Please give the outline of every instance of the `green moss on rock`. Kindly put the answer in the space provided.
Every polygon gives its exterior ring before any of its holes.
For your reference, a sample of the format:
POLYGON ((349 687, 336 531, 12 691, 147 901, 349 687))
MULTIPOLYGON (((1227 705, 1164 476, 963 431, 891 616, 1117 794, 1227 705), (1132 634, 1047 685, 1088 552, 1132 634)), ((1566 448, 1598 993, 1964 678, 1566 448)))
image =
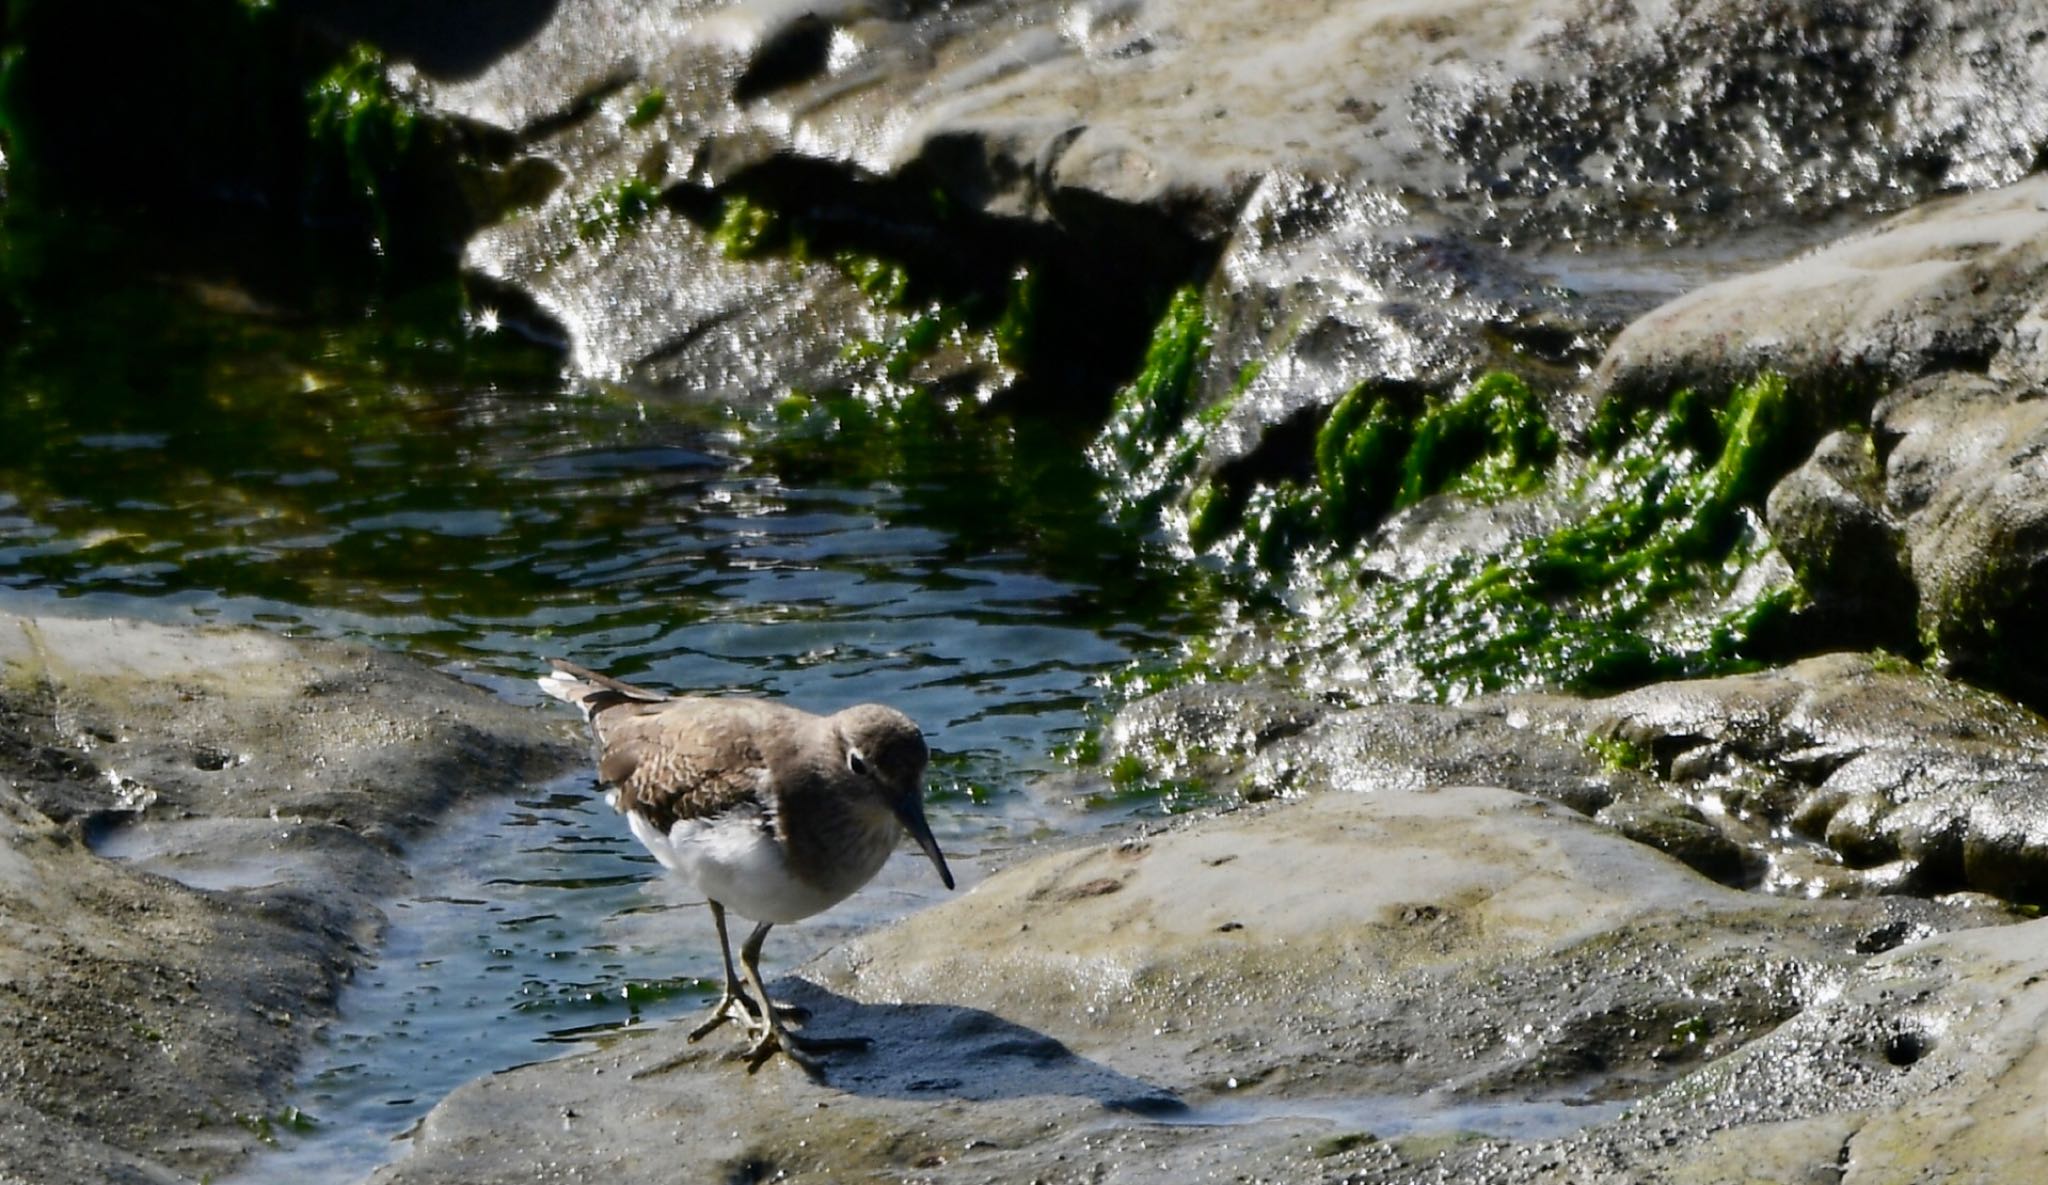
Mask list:
POLYGON ((636 128, 646 126, 659 116, 666 106, 667 97, 665 91, 659 88, 655 88, 646 93, 637 101, 625 120, 628 127, 636 128))
POLYGON ((1759 643, 1779 635, 1803 596, 1789 580, 1737 594, 1742 577, 1769 552, 1751 509, 1787 456, 1784 380, 1767 375, 1733 393, 1723 414, 1706 420, 1706 452, 1693 447, 1702 440, 1701 401, 1682 391, 1662 414, 1638 418, 1633 432, 1608 435, 1610 452, 1596 458, 1566 494, 1577 511, 1572 521, 1522 540, 1497 554, 1461 555, 1412 578, 1335 593, 1350 631, 1345 641, 1421 691, 1452 698, 1480 690, 1546 684, 1593 689, 1739 669, 1751 663, 1759 643))
POLYGON ((1370 385, 1359 385, 1342 397, 1330 412, 1316 438, 1315 455, 1316 475, 1323 496, 1325 533, 1338 538, 1354 537, 1380 518, 1392 502, 1404 460, 1415 436, 1407 417, 1370 385))
POLYGON ((1113 459, 1134 472, 1181 424, 1186 415, 1197 372, 1208 356, 1210 331, 1199 290, 1191 285, 1182 287, 1173 295, 1156 325, 1137 376, 1117 394, 1101 439, 1113 459))
POLYGON ((654 183, 634 175, 607 187, 585 203, 580 212, 578 223, 578 237, 589 240, 628 230, 651 214, 661 200, 659 188, 654 183))
POLYGON ((713 241, 729 259, 754 259, 769 254, 782 245, 786 228, 784 220, 771 209, 744 193, 735 192, 724 195, 719 221, 711 232, 713 241))

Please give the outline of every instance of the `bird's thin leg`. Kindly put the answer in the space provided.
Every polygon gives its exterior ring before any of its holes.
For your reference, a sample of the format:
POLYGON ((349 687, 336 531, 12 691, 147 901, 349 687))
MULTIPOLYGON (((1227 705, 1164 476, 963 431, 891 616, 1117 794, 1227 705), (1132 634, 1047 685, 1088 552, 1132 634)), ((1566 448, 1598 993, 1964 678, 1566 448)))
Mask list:
POLYGON ((729 1020, 739 1020, 751 1033, 759 1023, 762 1009, 742 988, 735 968, 729 940, 724 908, 720 902, 711 899, 709 905, 720 941, 725 975, 723 994, 708 1019, 691 1032, 688 1040, 696 1042, 729 1020))
POLYGON ((770 923, 760 923, 742 946, 740 962, 747 981, 766 1004, 763 1023, 746 1055, 749 1072, 757 1070, 777 1051, 782 1052, 813 1077, 819 1076, 823 1070, 813 1055, 826 1052, 865 1049, 872 1043, 867 1038, 806 1038, 789 1032, 782 1023, 783 1008, 774 1004, 761 977, 758 965, 761 947, 771 927, 770 923))

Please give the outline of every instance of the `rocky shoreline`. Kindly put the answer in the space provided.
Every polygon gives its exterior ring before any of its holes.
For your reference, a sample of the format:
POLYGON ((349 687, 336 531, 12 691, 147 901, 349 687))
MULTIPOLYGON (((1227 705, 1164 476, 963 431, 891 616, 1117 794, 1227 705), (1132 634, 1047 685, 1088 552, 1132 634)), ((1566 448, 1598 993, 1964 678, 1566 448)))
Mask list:
POLYGON ((0 614, 0 795, 6 826, 0 895, 0 1067, 0 1178, 27 1182, 163 1182, 217 1177, 262 1147, 273 1125, 284 1126, 293 1074, 356 967, 372 955, 384 922, 376 903, 406 883, 405 848, 461 803, 501 794, 566 768, 584 755, 571 733, 412 661, 353 646, 287 640, 259 631, 170 627, 137 621, 0 614), (135 858, 112 859, 99 852, 116 844, 135 858))
MULTIPOLYGON (((679 1026, 626 1031, 597 1051, 480 1078, 437 1105, 380 1183, 664 1178, 680 1165, 734 1179, 1151 1180, 1220 1174, 1257 1180, 1910 1180, 1925 1165, 1986 1180, 2039 1149, 2043 1104, 2030 1089, 2048 986, 2048 927, 1966 882, 2032 883, 2034 850, 1976 836, 1999 818, 2025 832, 2026 801, 1985 797, 1982 786, 2028 787, 2048 726, 1980 692, 1845 654, 1769 675, 1650 687, 1605 701, 1518 696, 1454 707, 1287 705, 1271 693, 1182 690, 1132 707, 1195 738, 1264 737, 1203 776, 1245 789, 1246 805, 1020 860, 961 897, 825 951, 784 984, 825 1029, 872 1035, 872 1051, 835 1058, 823 1084, 779 1062, 749 1077, 715 1041, 689 1047, 679 1026), (1719 827, 1750 861, 1717 868, 1698 833, 1719 827), (1880 853, 1888 812, 1912 815, 1909 838, 1880 853), (1618 764, 1601 737, 1651 756, 1618 764), (1287 800, 1262 802, 1284 766, 1287 800), (1910 836, 1949 838, 1957 858, 1910 836)), ((404 847, 456 803, 538 781, 582 756, 564 728, 409 662, 350 647, 130 622, 9 617, 5 632, 9 889, 7 1164, 40 1166, 35 1181, 170 1181, 218 1174, 251 1152, 308 1042, 379 932, 376 899, 405 880, 404 847), (143 859, 109 860, 93 847, 132 830, 143 859)))
MULTIPOLYGON (((1899 894, 1911 870, 1846 867, 1817 840, 1781 835, 1774 894, 1721 885, 1652 847, 1696 853, 1706 816, 1664 774, 1603 766, 1576 729, 1627 732, 1683 769, 1710 770, 1734 719, 1752 759, 1794 743, 1809 759, 1882 764, 1901 716, 2010 711, 1932 676, 1855 676, 1861 661, 1841 655, 1804 670, 1825 692, 1781 695, 1776 722, 1754 710, 1771 678, 1656 687, 1597 705, 1535 697, 1433 712, 1403 705, 1336 712, 1268 746, 1254 761, 1294 766, 1298 800, 1257 804, 1022 861, 965 895, 823 953, 785 984, 831 1030, 873 1035, 873 1051, 836 1061, 822 1085, 780 1065, 749 1079, 714 1046, 687 1046, 676 1028, 628 1037, 608 1049, 473 1082, 431 1113, 411 1155, 373 1178, 393 1183, 656 1178, 679 1163, 729 1179, 1104 1180, 1913 1180, 1926 1166, 1991 1181, 2037 1145, 2042 1103, 2027 1086, 2041 1055, 2035 1026, 2048 1001, 2048 926, 1984 893, 1899 894), (1812 890, 1788 872, 1836 871, 1812 890)), ((1222 689, 1145 704, 1226 734, 1244 723, 1222 689)), ((1975 748, 1974 724, 1959 724, 1952 746, 1975 748)))
MULTIPOLYGON (((1066 424, 1101 470, 1122 524, 1255 584, 1258 602, 1301 611, 1289 637, 1249 610, 1106 728, 1105 753, 1045 796, 1172 780, 1201 788, 1202 811, 1110 840, 1029 853, 960 898, 824 952, 781 986, 827 1028, 876 1038, 817 1082, 780 1063, 752 1076, 675 1027, 623 1032, 595 1051, 477 1078, 438 1104, 383 1184, 605 1180, 1646 1182, 2011 1180, 2048 1156, 2048 920, 2048 626, 2048 176, 2048 16, 1991 0, 1709 1, 1681 13, 1562 0, 1410 6, 1044 0, 901 6, 566 0, 509 16, 487 60, 451 60, 403 30, 323 5, 312 24, 378 42, 352 59, 352 120, 430 119, 467 153, 445 193, 481 225, 460 245, 478 324, 559 340, 577 376, 790 423, 849 399, 879 421, 908 404, 1066 424), (1506 637, 1517 662, 1557 642, 1557 667, 1457 668, 1449 650, 1506 637), (1383 662, 1380 629, 1428 653, 1383 662)), ((458 805, 536 781, 583 757, 572 731, 402 658, 254 632, 0 615, 0 1181, 201 1181, 248 1162, 306 1048, 379 936, 378 900, 407 879, 406 848, 458 805)))

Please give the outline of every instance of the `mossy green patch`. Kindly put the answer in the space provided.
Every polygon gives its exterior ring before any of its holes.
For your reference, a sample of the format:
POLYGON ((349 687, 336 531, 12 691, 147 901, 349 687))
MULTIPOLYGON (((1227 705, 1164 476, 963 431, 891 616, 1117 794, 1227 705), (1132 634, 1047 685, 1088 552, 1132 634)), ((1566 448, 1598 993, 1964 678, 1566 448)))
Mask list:
POLYGON ((651 214, 661 200, 660 189, 654 183, 636 175, 625 178, 605 188, 584 203, 578 214, 578 237, 588 240, 628 230, 651 214))
POLYGON ((288 1105, 269 1115, 235 1114, 234 1120, 266 1146, 276 1146, 280 1133, 305 1134, 314 1130, 319 1124, 314 1117, 295 1106, 288 1105))
MULTIPOLYGON (((1212 478, 1190 494, 1187 502, 1189 543, 1201 551, 1225 542, 1241 562, 1282 575, 1304 549, 1354 542, 1392 511, 1447 490, 1491 502, 1542 486, 1558 453, 1558 441, 1532 391, 1517 377, 1499 372, 1485 375, 1449 400, 1429 400, 1417 411, 1403 394, 1373 383, 1359 384, 1336 401, 1315 434, 1312 482, 1279 481, 1240 489, 1212 478), (1232 527, 1243 528, 1233 543, 1232 527)), ((1175 440, 1180 470, 1155 477, 1171 480, 1193 470, 1194 447, 1230 407, 1225 400, 1199 412, 1175 440)))
POLYGON ((1003 308, 991 329, 1000 359, 1010 366, 1022 368, 1032 356, 1035 347, 1040 310, 1040 283, 1038 274, 1027 266, 1015 270, 1006 289, 1003 308))
POLYGON ((1108 789, 1085 796, 1083 805, 1096 810, 1118 809, 1143 813, 1180 814, 1214 805, 1216 800, 1203 781, 1183 774, 1171 772, 1160 767, 1182 764, 1178 762, 1162 762, 1137 753, 1123 753, 1112 761, 1107 771, 1108 789))
POLYGON ((637 100, 625 120, 627 127, 637 128, 645 126, 653 122, 666 107, 667 97, 665 91, 657 88, 646 93, 637 100))
POLYGON ((1208 357, 1210 330, 1200 290, 1190 284, 1175 291, 1156 324, 1137 375, 1115 395, 1110 415, 1098 439, 1096 455, 1104 471, 1134 473, 1145 466, 1179 427, 1186 415, 1199 370, 1208 357))
POLYGON ((380 238, 388 236, 390 213, 382 196, 388 181, 404 167, 405 157, 411 149, 419 117, 390 87, 382 54, 369 45, 356 44, 310 85, 307 96, 307 130, 317 169, 321 161, 337 161, 347 180, 347 191, 367 205, 372 225, 380 238))
POLYGON ((1319 1159, 1326 1159, 1378 1143, 1379 1138, 1370 1132, 1351 1132, 1328 1137, 1315 1141, 1311 1146, 1310 1152, 1312 1157, 1319 1159))
POLYGON ((1622 736, 1588 735, 1584 740, 1585 748, 1596 756, 1606 768, 1619 772, 1645 772, 1651 770, 1653 761, 1651 753, 1644 747, 1622 736))
POLYGON ((1413 434, 1408 418, 1370 385, 1363 384, 1346 393, 1331 410, 1315 439, 1315 469, 1323 504, 1322 520, 1326 533, 1336 537, 1354 537, 1380 518, 1393 500, 1413 434))
POLYGON ((910 279, 908 271, 902 264, 873 255, 848 249, 833 253, 833 262, 855 285, 868 298, 890 308, 902 305, 909 293, 910 279))
POLYGON ((724 195, 719 221, 711 232, 712 240, 729 259, 754 259, 787 247, 788 239, 788 223, 772 209, 741 191, 724 195))
POLYGON ((1542 483, 1559 443, 1532 391, 1519 378, 1504 372, 1492 372, 1478 379, 1450 404, 1430 408, 1417 422, 1414 439, 1404 460, 1396 506, 1405 506, 1447 488, 1494 497, 1524 492, 1542 483))
POLYGON ((1740 669, 1754 660, 1757 641, 1777 636, 1803 596, 1790 580, 1743 590, 1741 580, 1769 551, 1750 508, 1788 457, 1784 380, 1769 374, 1738 390, 1702 433, 1701 401, 1682 391, 1663 414, 1639 419, 1636 433, 1610 435, 1612 452, 1594 459, 1565 496, 1575 513, 1569 522, 1520 540, 1496 553, 1459 555, 1409 579, 1379 581, 1360 589, 1333 582, 1328 598, 1344 623, 1344 646, 1371 656, 1375 665, 1421 693, 1453 698, 1479 690, 1547 684, 1587 689, 1740 669))

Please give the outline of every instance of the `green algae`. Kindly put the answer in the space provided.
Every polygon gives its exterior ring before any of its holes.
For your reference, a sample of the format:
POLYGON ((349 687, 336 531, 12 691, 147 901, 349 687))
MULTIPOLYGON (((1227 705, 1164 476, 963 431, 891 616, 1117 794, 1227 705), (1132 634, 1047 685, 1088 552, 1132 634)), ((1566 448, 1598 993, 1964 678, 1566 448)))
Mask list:
POLYGON ((232 1119, 263 1144, 274 1147, 278 1145, 280 1135, 304 1135, 318 1128, 318 1120, 294 1105, 286 1105, 269 1114, 234 1114, 232 1119))
POLYGON ((991 329, 998 356, 1005 364, 1022 369, 1035 354, 1041 311, 1041 283, 1038 272, 1027 265, 1015 269, 1005 290, 1003 307, 991 329))
POLYGON ((333 66, 313 80, 307 91, 307 136, 313 151, 314 184, 318 185, 321 171, 337 167, 346 179, 345 192, 363 205, 374 233, 380 241, 390 237, 393 213, 385 196, 390 180, 407 167, 420 116, 394 92, 388 81, 385 60, 375 48, 360 43, 350 47, 333 66))
POLYGON ((830 245, 845 236, 819 226, 802 214, 787 213, 750 192, 735 189, 721 197, 717 221, 708 229, 714 243, 732 260, 831 266, 872 304, 885 328, 873 336, 849 339, 839 347, 842 360, 872 366, 872 377, 889 385, 910 382, 919 366, 949 348, 957 349, 962 358, 1009 368, 1012 378, 1029 366, 1035 355, 1042 308, 1038 273, 1027 263, 1014 267, 1007 282, 984 291, 954 291, 919 277, 911 262, 861 245, 830 245))
POLYGON ((1548 685, 1584 690, 1747 669, 1779 637, 1804 595, 1791 579, 1776 576, 1744 589, 1743 580, 1770 552, 1752 507, 1788 458, 1785 382, 1767 374, 1733 393, 1721 413, 1705 415, 1698 395, 1682 391, 1663 413, 1636 417, 1632 434, 1607 434, 1609 453, 1595 456, 1562 494, 1573 512, 1565 523, 1525 536, 1493 554, 1459 554, 1407 579, 1381 580, 1356 588, 1347 575, 1326 591, 1344 624, 1341 645, 1421 693, 1444 699, 1500 688, 1548 685))
POLYGON ((1495 500, 1534 489, 1544 481, 1559 444, 1533 392, 1517 376, 1494 371, 1476 380, 1453 400, 1428 402, 1418 415, 1405 414, 1396 399, 1366 383, 1347 393, 1332 409, 1316 436, 1315 465, 1325 535, 1338 540, 1354 538, 1386 514, 1445 491, 1495 500))
POLYGON ((1379 1136, 1369 1132, 1349 1132, 1316 1140, 1310 1147, 1310 1155, 1317 1159, 1327 1159, 1379 1143, 1379 1136))
MULTIPOLYGON (((1785 644, 1806 595, 1770 546, 1757 509, 1773 483, 1803 455, 1814 427, 1800 418, 1783 378, 1766 373, 1716 402, 1693 390, 1680 391, 1662 408, 1606 406, 1592 427, 1590 455, 1567 456, 1529 387, 1510 374, 1489 374, 1444 399, 1364 383, 1337 401, 1318 428, 1309 479, 1264 480, 1242 489, 1215 475, 1194 484, 1182 501, 1189 545, 1232 559, 1231 571, 1294 607, 1271 618, 1267 661, 1306 679, 1328 669, 1364 670, 1399 694, 1450 700, 1487 690, 1541 686, 1593 690, 1752 668, 1785 644), (1512 503, 1507 539, 1394 573, 1380 571, 1356 544, 1395 511, 1446 496, 1450 521, 1489 505, 1512 503)), ((1221 649, 1192 646, 1153 685, 1232 677, 1216 667, 1221 649)), ((1196 415, 1151 461, 1200 428, 1196 415)))
POLYGON ((1504 372, 1492 372, 1476 380, 1456 401, 1428 407, 1418 420, 1401 469, 1401 482, 1393 504, 1399 508, 1446 490, 1496 497, 1526 492, 1541 483, 1559 445, 1533 392, 1519 378, 1504 372))
MULTIPOLYGON (((1521 379, 1501 371, 1484 375, 1448 400, 1429 399, 1416 411, 1402 392, 1363 382, 1339 398, 1315 433, 1310 481, 1279 480, 1241 489, 1212 477, 1196 485, 1185 500, 1189 544, 1197 550, 1211 550, 1224 543, 1241 563, 1280 574, 1293 568, 1293 557, 1326 544, 1349 544, 1368 532, 1390 513, 1445 491, 1492 502, 1535 490, 1545 482, 1560 445, 1535 396, 1521 379)), ((1192 472, 1201 441, 1250 381, 1242 371, 1232 395, 1198 412, 1162 452, 1173 459, 1174 470, 1158 476, 1170 480, 1192 472)))
POLYGON ((1315 472, 1322 499, 1321 515, 1327 535, 1352 538, 1378 521, 1396 497, 1413 433, 1407 417, 1367 383, 1351 389, 1334 405, 1317 435, 1315 445, 1315 472))
POLYGON ((906 300, 910 289, 909 270, 898 262, 851 249, 843 249, 832 254, 833 264, 869 299, 885 307, 901 307, 906 300))
MULTIPOLYGON (((1094 453, 1103 470, 1138 473, 1156 457, 1186 419, 1198 375, 1208 356, 1211 331, 1199 289, 1190 284, 1177 290, 1168 301, 1155 326, 1136 376, 1114 396, 1109 416, 1100 433, 1094 453)), ((1154 493, 1166 483, 1154 482, 1154 493)))
POLYGON ((629 128, 640 128, 652 123, 667 106, 667 97, 664 90, 657 88, 649 91, 638 100, 626 117, 625 122, 629 128))
POLYGON ((591 240, 628 231, 649 216, 661 202, 660 188, 652 182, 638 176, 631 176, 607 186, 585 201, 579 209, 577 227, 579 238, 591 240))
POLYGON ((1204 780, 1189 773, 1189 758, 1184 754, 1162 752, 1155 747, 1145 753, 1125 752, 1111 761, 1105 771, 1107 788, 1083 796, 1082 804, 1092 810, 1119 810, 1132 813, 1174 815, 1214 806, 1220 801, 1204 780))
POLYGON ((1653 768, 1653 756, 1648 749, 1624 737, 1595 734, 1584 738, 1584 745, 1607 769, 1618 772, 1646 772, 1653 768))
POLYGON ((732 192, 723 196, 718 220, 711 232, 712 240, 728 258, 739 260, 756 259, 790 248, 788 222, 771 208, 743 192, 732 192))

